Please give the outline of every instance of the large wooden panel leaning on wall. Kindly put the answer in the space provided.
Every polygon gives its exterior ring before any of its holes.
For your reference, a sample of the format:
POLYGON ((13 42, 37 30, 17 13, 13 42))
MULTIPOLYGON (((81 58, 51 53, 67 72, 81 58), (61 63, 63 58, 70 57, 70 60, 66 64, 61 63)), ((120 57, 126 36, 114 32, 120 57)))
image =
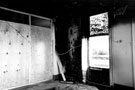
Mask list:
POLYGON ((20 24, 4 21, 0 21, 0 63, 1 61, 0 65, 1 69, 0 70, 0 81, 3 81, 1 82, 0 83, 0 89, 3 89, 16 86, 27 84, 30 81, 28 81, 29 76, 28 72, 29 73, 28 65, 29 65, 28 61, 30 61, 30 51, 31 53, 30 46, 30 37, 27 38, 27 35, 30 36, 30 27, 27 25, 20 24))
POLYGON ((1 19, 0 24, 0 67, 0 90, 10 88, 12 88, 25 85, 32 83, 36 83, 38 82, 47 80, 52 78, 51 68, 47 68, 49 67, 52 67, 52 58, 47 56, 52 54, 52 44, 51 37, 52 30, 48 28, 32 26, 32 30, 31 31, 31 26, 24 24, 17 23, 6 21, 2 21, 1 19), (36 65, 35 63, 39 62, 38 61, 39 59, 41 65, 36 65), (34 67, 33 69, 33 65, 37 67, 36 70, 34 67), (43 55, 43 53, 48 53, 46 54, 43 55), (39 55, 41 54, 44 56, 41 56, 39 55), (46 65, 50 65, 51 66, 46 66, 46 65), (46 68, 42 68, 45 66, 46 68), (45 71, 42 73, 40 72, 45 71), (46 77, 43 76, 46 75, 46 77), (36 40, 35 38, 36 36, 36 40))

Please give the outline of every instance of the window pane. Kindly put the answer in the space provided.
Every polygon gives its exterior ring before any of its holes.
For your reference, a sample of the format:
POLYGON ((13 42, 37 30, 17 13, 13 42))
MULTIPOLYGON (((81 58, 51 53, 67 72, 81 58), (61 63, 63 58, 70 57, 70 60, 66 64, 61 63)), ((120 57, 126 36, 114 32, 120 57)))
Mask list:
POLYGON ((108 13, 104 13, 96 15, 90 17, 90 36, 92 36, 103 35, 108 34, 108 13))
POLYGON ((92 67, 107 68, 109 68, 109 38, 108 23, 108 13, 101 13, 103 14, 93 15, 95 16, 90 16, 90 30, 89 45, 89 63, 90 61, 89 65, 92 67))

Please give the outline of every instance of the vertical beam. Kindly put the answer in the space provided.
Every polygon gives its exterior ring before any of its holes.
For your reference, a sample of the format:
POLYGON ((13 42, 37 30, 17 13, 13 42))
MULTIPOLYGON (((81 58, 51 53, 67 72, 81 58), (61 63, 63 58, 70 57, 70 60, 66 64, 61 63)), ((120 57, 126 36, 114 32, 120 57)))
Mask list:
MULTIPOLYGON (((88 69, 87 67, 86 74, 88 70, 89 73, 90 62, 89 57, 89 44, 90 46, 89 39, 91 37, 87 37, 87 63, 88 69)), ((88 75, 85 75, 86 79, 86 83, 87 81, 87 77, 86 76, 88 75)), ((89 34, 90 34, 90 33, 89 32, 89 34)))
POLYGON ((87 38, 87 62, 88 68, 90 66, 89 53, 89 46, 90 42, 89 44, 89 38, 87 38))
POLYGON ((109 70, 110 68, 109 72, 110 76, 109 74, 110 78, 110 86, 113 86, 114 85, 113 74, 113 63, 112 50, 112 31, 113 29, 112 28, 108 28, 109 30, 109 68, 110 66, 109 70))
MULTIPOLYGON (((31 80, 31 58, 29 61, 29 84, 31 80)), ((29 15, 29 20, 30 32, 30 46, 31 44, 31 15, 29 15)), ((29 56, 31 56, 32 59, 32 54, 29 56)), ((31 49, 32 50, 32 46, 31 49)), ((30 52, 32 53, 32 51, 30 52)))
MULTIPOLYGON (((55 48, 54 50, 55 46, 55 40, 54 42, 55 38, 54 33, 54 27, 52 19, 50 22, 51 22, 51 32, 52 30, 51 34, 52 33, 51 46, 51 53, 52 65, 53 66, 54 62, 54 58, 53 60, 54 54, 54 52, 55 48)), ((53 68, 52 69, 52 74, 53 76, 53 68)), ((53 78, 54 77, 52 77, 52 78, 53 78)))
POLYGON ((55 49, 55 24, 54 26, 53 21, 51 21, 51 25, 52 35, 52 57, 53 63, 52 61, 53 67, 53 74, 51 75, 57 75, 58 73, 57 61, 55 60, 57 59, 56 56, 57 55, 55 49))
POLYGON ((135 18, 134 20, 133 18, 131 24, 132 22, 131 26, 133 27, 131 27, 132 41, 132 61, 133 63, 132 62, 133 66, 133 71, 132 69, 133 73, 133 84, 134 90, 135 90, 135 20, 134 22, 135 18))

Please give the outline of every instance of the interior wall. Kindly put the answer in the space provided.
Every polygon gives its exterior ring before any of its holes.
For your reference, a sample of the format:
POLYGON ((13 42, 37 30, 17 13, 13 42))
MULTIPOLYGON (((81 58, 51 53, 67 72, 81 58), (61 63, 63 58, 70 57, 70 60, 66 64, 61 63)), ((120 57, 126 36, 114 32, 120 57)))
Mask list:
POLYGON ((132 40, 131 35, 132 37, 131 32, 132 28, 131 27, 131 23, 130 19, 124 18, 121 19, 117 21, 119 22, 117 24, 113 26, 112 31, 112 60, 113 64, 112 62, 113 68, 113 81, 115 84, 126 85, 124 86, 129 86, 133 87, 133 71, 132 66, 133 68, 132 61, 132 40))
POLYGON ((65 68, 65 72, 66 80, 69 81, 74 81, 81 82, 82 78, 81 60, 81 20, 80 16, 77 16, 69 15, 69 12, 67 16, 60 16, 56 18, 56 23, 55 21, 56 29, 56 49, 58 53, 58 57, 59 56, 62 63, 65 68))

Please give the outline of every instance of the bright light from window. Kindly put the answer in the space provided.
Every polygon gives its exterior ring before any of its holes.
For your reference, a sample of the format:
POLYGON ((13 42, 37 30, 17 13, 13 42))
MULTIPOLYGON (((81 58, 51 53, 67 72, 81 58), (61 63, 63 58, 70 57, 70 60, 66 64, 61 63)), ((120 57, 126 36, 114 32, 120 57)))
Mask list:
POLYGON ((90 67, 106 68, 109 68, 109 38, 108 23, 108 13, 101 13, 103 14, 93 15, 95 16, 90 16, 90 30, 89 45, 89 63, 90 67))
POLYGON ((88 64, 92 67, 107 68, 109 68, 109 36, 107 35, 103 36, 101 36, 91 37, 89 39, 89 58, 90 62, 89 60, 90 63, 88 64))

